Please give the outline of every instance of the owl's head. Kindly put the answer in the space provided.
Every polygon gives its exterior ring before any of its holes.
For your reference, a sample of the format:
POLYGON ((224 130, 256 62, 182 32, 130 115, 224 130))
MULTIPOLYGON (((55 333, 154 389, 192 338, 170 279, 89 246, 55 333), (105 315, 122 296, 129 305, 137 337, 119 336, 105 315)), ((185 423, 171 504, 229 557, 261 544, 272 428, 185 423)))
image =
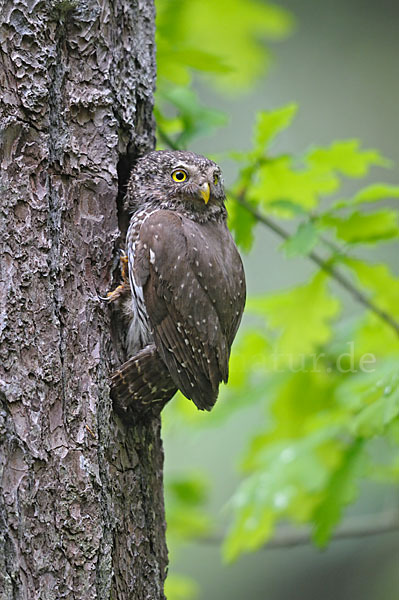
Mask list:
POLYGON ((203 217, 224 211, 225 192, 220 167, 208 158, 188 151, 154 151, 138 160, 132 172, 128 187, 128 208, 133 211, 148 203, 153 204, 160 208, 170 208, 196 214, 203 217))

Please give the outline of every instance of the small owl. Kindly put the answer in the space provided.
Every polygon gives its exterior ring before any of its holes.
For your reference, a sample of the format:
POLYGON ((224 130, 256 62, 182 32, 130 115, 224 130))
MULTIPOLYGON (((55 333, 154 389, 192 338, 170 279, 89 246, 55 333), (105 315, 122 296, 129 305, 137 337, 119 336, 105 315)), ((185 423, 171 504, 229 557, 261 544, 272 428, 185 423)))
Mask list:
POLYGON ((173 151, 154 151, 139 159, 131 174, 126 195, 126 207, 132 214, 126 240, 126 255, 123 273, 125 282, 108 296, 111 301, 123 298, 128 317, 127 346, 130 359, 113 374, 111 382, 113 397, 125 403, 139 400, 143 403, 169 400, 178 389, 200 409, 210 410, 216 402, 220 381, 227 382, 230 350, 242 317, 246 294, 245 279, 242 262, 226 223, 225 193, 220 167, 212 161, 193 152, 173 151))

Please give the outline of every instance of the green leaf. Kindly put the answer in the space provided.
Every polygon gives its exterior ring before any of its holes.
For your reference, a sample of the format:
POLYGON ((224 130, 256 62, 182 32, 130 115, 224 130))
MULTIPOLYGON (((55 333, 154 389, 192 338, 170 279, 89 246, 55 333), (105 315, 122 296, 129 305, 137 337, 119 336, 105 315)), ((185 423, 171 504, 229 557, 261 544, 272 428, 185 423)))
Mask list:
POLYGON ((174 57, 182 59, 190 67, 202 71, 220 73, 227 73, 231 71, 230 67, 224 63, 223 59, 216 55, 202 50, 198 48, 185 46, 181 51, 176 53, 176 48, 174 48, 174 57))
MULTIPOLYGON (((391 313, 395 318, 399 318, 399 278, 392 273, 387 265, 382 263, 370 264, 360 260, 351 258, 345 258, 345 264, 355 273, 357 278, 361 285, 365 287, 372 292, 374 301, 383 309, 391 313)), ((381 320, 379 321, 381 327, 381 320)))
POLYGON ((296 356, 310 353, 321 344, 329 340, 331 336, 331 327, 330 322, 337 316, 340 305, 339 301, 328 292, 326 282, 326 274, 318 273, 310 282, 287 291, 259 298, 249 298, 247 305, 247 310, 264 317, 271 328, 278 330, 279 334, 277 349, 282 358, 292 359, 296 356))
POLYGON ((218 87, 242 90, 252 84, 259 75, 263 73, 269 62, 269 54, 264 44, 265 39, 282 39, 292 30, 293 19, 290 13, 282 8, 268 3, 260 3, 254 0, 221 0, 217 2, 210 0, 156 0, 157 18, 156 42, 157 46, 158 82, 166 80, 185 85, 189 82, 191 69, 215 73, 212 82, 218 87))
POLYGON ((376 183, 368 186, 358 191, 354 197, 350 199, 341 199, 335 202, 332 207, 333 210, 337 210, 361 204, 378 202, 383 200, 387 200, 399 197, 399 186, 392 185, 385 183, 376 183))
MULTIPOLYGON (((374 303, 391 317, 395 323, 399 323, 399 278, 392 273, 386 264, 371 264, 351 258, 346 258, 345 263, 356 275, 357 282, 371 292, 371 297, 374 303)), ((399 339, 396 330, 370 310, 359 325, 355 340, 357 350, 362 353, 372 353, 376 356, 396 356, 399 352, 399 339)))
MULTIPOLYGON (((245 392, 248 385, 249 377, 253 374, 258 376, 263 374, 267 370, 271 348, 271 344, 264 334, 258 330, 253 330, 246 328, 244 335, 241 335, 238 341, 234 343, 230 361, 229 388, 234 388, 241 389, 245 392)), ((252 381, 250 390, 255 386, 252 381)), ((266 385, 262 382, 262 386, 266 385)))
POLYGON ((255 137, 254 141, 255 153, 258 155, 263 155, 271 141, 273 140, 278 133, 289 126, 297 111, 297 105, 293 103, 273 111, 262 111, 258 113, 255 128, 255 137))
POLYGON ((230 531, 223 544, 222 549, 223 557, 226 562, 232 562, 243 552, 252 552, 258 549, 270 538, 273 531, 273 512, 265 508, 255 514, 251 506, 249 505, 239 513, 233 528, 230 531))
POLYGON ((309 221, 309 222, 300 224, 295 234, 293 235, 280 246, 284 250, 287 257, 301 256, 309 254, 318 241, 318 232, 313 223, 309 221))
MULTIPOLYGON (((379 308, 389 316, 394 322, 399 323, 399 278, 394 275, 385 264, 370 264, 362 260, 340 256, 341 264, 349 267, 355 277, 355 286, 379 308)), ((386 357, 391 355, 396 356, 399 352, 399 337, 395 328, 371 310, 367 310, 356 322, 352 322, 354 329, 349 335, 354 344, 357 356, 367 358, 371 355, 377 358, 386 357)))
POLYGON ((385 360, 377 359, 374 354, 360 356, 358 372, 344 380, 343 384, 337 389, 337 398, 341 405, 351 413, 348 422, 348 429, 353 436, 371 438, 377 435, 384 435, 391 424, 399 415, 399 372, 398 367, 399 355, 394 355, 385 360), (374 358, 373 362, 368 362, 368 358, 374 358))
POLYGON ((342 141, 337 141, 331 144, 329 148, 317 147, 308 153, 308 160, 311 164, 328 169, 332 169, 350 177, 362 177, 366 175, 372 165, 382 166, 385 167, 390 166, 390 162, 385 158, 376 150, 361 150, 359 140, 346 140, 342 141))
POLYGON ((331 474, 329 483, 324 490, 323 498, 318 505, 314 512, 313 519, 315 526, 313 537, 316 544, 320 546, 325 546, 330 537, 334 527, 340 519, 343 508, 356 497, 357 489, 356 483, 363 465, 363 456, 362 452, 364 444, 363 440, 357 439, 349 448, 342 458, 341 465, 331 474))
POLYGON ((247 252, 251 249, 254 239, 254 228, 257 223, 256 218, 243 206, 233 200, 228 200, 227 204, 228 216, 228 225, 230 230, 234 233, 234 237, 237 244, 243 250, 247 252))
POLYGON ((379 201, 384 199, 399 198, 399 186, 392 185, 384 183, 378 183, 366 187, 359 191, 354 197, 352 203, 357 204, 379 201))
POLYGON ((289 517, 298 522, 309 519, 312 515, 320 493, 328 479, 328 468, 316 451, 324 441, 325 433, 317 431, 302 439, 294 440, 282 440, 264 448, 262 467, 242 482, 230 501, 230 505, 234 512, 235 519, 223 545, 223 556, 228 561, 233 561, 240 553, 255 551, 267 542, 272 536, 277 519, 284 517, 289 517))
POLYGON ((351 428, 357 435, 365 437, 372 437, 376 435, 382 435, 385 431, 386 427, 390 425, 392 421, 399 417, 399 390, 397 389, 392 394, 385 394, 375 402, 365 408, 355 417, 351 423, 351 428))
POLYGON ((180 476, 168 480, 167 485, 168 492, 174 496, 175 500, 188 505, 200 505, 206 501, 208 493, 208 485, 201 476, 195 476, 191 473, 190 476, 180 476))
POLYGON ((354 244, 359 243, 374 243, 378 241, 391 239, 397 237, 399 233, 398 222, 398 214, 396 211, 382 210, 371 214, 366 214, 356 211, 352 213, 347 217, 342 218, 337 216, 326 215, 320 219, 320 223, 326 226, 335 228, 337 237, 348 243, 354 244))
POLYGON ((158 97, 165 102, 166 100, 176 111, 178 116, 168 120, 158 108, 156 114, 158 126, 168 133, 178 133, 174 138, 174 143, 180 148, 185 148, 191 141, 197 137, 207 135, 215 129, 225 125, 227 121, 227 117, 223 112, 211 109, 204 108, 201 104, 196 94, 190 89, 175 86, 172 90, 159 92, 158 97))
POLYGON ((207 499, 208 493, 208 486, 202 476, 191 473, 187 477, 180 476, 168 480, 166 486, 166 511, 168 527, 168 534, 171 538, 190 539, 201 537, 208 534, 211 528, 211 521, 207 513, 202 509, 207 499))
POLYGON ((283 156, 267 162, 261 165, 248 192, 248 197, 270 211, 271 205, 275 209, 277 201, 285 200, 298 205, 304 209, 309 210, 317 206, 320 196, 330 194, 338 189, 339 181, 333 173, 317 167, 308 167, 300 169, 294 168, 291 157, 283 156))
MULTIPOLYGON (((269 391, 268 398, 271 423, 266 431, 256 435, 252 438, 241 466, 245 472, 261 469, 269 469, 270 455, 273 446, 282 444, 288 449, 284 456, 294 457, 297 453, 296 443, 306 444, 306 439, 311 440, 312 453, 317 445, 330 444, 337 429, 341 425, 340 416, 342 410, 336 406, 334 399, 334 392, 339 380, 339 374, 329 372, 323 360, 323 355, 315 357, 318 361, 306 363, 301 370, 287 371, 280 377, 279 384, 269 391)), ((331 463, 331 452, 328 462, 331 463)))
POLYGON ((304 208, 297 204, 289 200, 285 199, 278 199, 280 200, 271 201, 269 205, 272 210, 277 208, 277 212, 282 214, 286 213, 290 216, 306 216, 307 212, 304 208))
POLYGON ((198 585, 191 577, 183 576, 183 575, 169 572, 165 584, 165 594, 168 600, 193 600, 199 596, 199 589, 198 585))

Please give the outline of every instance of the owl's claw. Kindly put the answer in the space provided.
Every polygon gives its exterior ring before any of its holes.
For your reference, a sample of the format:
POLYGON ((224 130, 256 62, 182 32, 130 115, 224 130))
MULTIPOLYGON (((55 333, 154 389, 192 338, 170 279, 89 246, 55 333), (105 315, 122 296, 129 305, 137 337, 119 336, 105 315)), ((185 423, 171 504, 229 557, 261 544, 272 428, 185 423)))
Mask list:
POLYGON ((107 293, 106 297, 101 299, 108 302, 109 303, 113 302, 121 298, 129 289, 128 283, 126 279, 122 284, 118 285, 116 289, 112 291, 107 293))
POLYGON ((128 273, 128 257, 124 250, 120 249, 120 266, 123 283, 116 287, 116 289, 107 293, 106 297, 99 297, 100 300, 105 301, 109 303, 113 302, 117 300, 122 296, 129 291, 130 287, 128 273))
POLYGON ((120 261, 121 265, 121 273, 123 281, 127 284, 129 283, 128 270, 128 257, 125 253, 124 251, 121 251, 120 261))

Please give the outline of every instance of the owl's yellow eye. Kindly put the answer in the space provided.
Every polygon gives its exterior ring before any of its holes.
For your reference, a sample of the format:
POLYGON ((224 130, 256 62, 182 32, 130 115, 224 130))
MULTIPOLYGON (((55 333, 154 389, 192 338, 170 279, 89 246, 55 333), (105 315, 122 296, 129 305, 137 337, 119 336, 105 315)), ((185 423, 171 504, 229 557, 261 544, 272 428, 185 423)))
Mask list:
POLYGON ((180 183, 185 181, 188 177, 188 175, 186 171, 182 169, 178 169, 174 171, 173 171, 171 176, 174 181, 180 183))
POLYGON ((215 173, 213 179, 214 186, 215 185, 217 185, 219 181, 219 175, 215 173))

